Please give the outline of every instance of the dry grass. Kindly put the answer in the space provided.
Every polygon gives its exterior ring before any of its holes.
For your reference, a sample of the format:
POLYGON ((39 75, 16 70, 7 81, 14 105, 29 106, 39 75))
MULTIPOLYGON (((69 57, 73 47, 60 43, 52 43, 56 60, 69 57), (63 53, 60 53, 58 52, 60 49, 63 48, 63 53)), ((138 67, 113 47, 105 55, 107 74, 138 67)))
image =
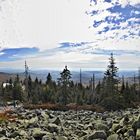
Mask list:
POLYGON ((13 115, 10 114, 13 112, 11 109, 3 108, 5 109, 1 112, 0 113, 0 122, 7 121, 12 121, 10 122, 16 121, 16 117, 13 115))
POLYGON ((104 112, 104 109, 102 107, 95 105, 78 105, 74 103, 73 103, 66 105, 54 104, 46 103, 48 104, 35 105, 29 104, 31 105, 25 105, 24 108, 29 109, 40 109, 41 107, 41 109, 56 110, 62 111, 73 110, 77 111, 78 110, 87 110, 99 112, 104 112))

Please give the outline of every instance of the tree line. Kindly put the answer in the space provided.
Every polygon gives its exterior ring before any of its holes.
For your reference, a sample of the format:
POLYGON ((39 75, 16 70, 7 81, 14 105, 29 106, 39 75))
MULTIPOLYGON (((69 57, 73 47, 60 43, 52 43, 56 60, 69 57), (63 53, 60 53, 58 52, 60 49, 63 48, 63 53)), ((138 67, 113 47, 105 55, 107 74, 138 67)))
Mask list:
POLYGON ((73 103, 81 105, 87 104, 91 105, 94 104, 98 104, 108 109, 118 109, 127 107, 132 106, 134 102, 140 102, 140 73, 139 71, 139 76, 137 77, 139 82, 136 82, 136 78, 134 75, 134 79, 132 84, 127 82, 124 77, 120 78, 117 73, 118 73, 118 68, 116 65, 114 57, 112 53, 109 59, 109 63, 105 72, 104 75, 103 79, 101 80, 96 84, 95 83, 95 77, 94 73, 93 76, 90 81, 90 84, 86 86, 82 84, 81 75, 81 71, 80 74, 80 79, 79 83, 75 83, 72 79, 72 75, 70 70, 69 70, 67 66, 66 66, 60 74, 60 77, 56 80, 58 81, 54 81, 50 73, 49 72, 46 78, 46 82, 44 83, 36 77, 37 78, 33 81, 31 77, 27 72, 27 63, 25 66, 26 69, 25 72, 26 75, 24 80, 22 82, 20 79, 18 74, 14 80, 11 79, 11 78, 7 81, 8 85, 7 84, 4 88, 2 83, 0 90, 0 96, 3 101, 17 100, 21 102, 33 104, 51 103, 55 104, 57 103, 61 104, 66 105, 70 103, 73 103))

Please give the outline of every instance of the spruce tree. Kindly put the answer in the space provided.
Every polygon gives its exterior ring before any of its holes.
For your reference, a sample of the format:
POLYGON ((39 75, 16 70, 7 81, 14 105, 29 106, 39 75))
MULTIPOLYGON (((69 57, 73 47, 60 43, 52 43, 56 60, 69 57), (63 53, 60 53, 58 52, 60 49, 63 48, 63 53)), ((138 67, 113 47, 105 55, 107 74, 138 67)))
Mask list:
POLYGON ((124 94, 125 88, 124 76, 122 76, 122 80, 121 91, 120 89, 121 94, 124 94))
POLYGON ((31 97, 32 91, 32 80, 30 74, 28 77, 28 101, 30 101, 32 96, 31 97))
POLYGON ((113 53, 111 53, 111 57, 109 59, 109 64, 105 73, 104 72, 103 86, 105 94, 105 96, 110 96, 115 95, 113 94, 117 92, 117 86, 116 86, 118 83, 119 82, 117 78, 118 76, 117 77, 118 67, 114 64, 116 64, 115 61, 114 56, 113 58, 113 53))
POLYGON ((66 65, 64 69, 60 74, 60 78, 58 79, 59 85, 60 83, 61 91, 60 102, 63 104, 67 104, 68 102, 69 94, 70 90, 68 89, 70 89, 71 79, 71 74, 70 69, 69 71, 66 65))
POLYGON ((22 89, 19 78, 19 75, 17 75, 14 82, 13 91, 13 100, 17 100, 22 101, 22 93, 23 93, 22 89))
POLYGON ((48 85, 52 83, 52 77, 50 73, 48 73, 46 83, 48 85))

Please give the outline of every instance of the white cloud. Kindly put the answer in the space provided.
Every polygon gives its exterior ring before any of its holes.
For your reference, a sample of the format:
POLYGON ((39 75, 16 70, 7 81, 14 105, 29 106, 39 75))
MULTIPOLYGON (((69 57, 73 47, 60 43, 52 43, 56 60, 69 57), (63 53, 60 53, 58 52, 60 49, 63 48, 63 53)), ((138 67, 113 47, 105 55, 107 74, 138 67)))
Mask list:
POLYGON ((104 0, 97 0, 97 4, 93 4, 92 7, 92 9, 97 10, 103 11, 107 9, 108 8, 112 7, 112 4, 110 3, 104 2, 104 0))
POLYGON ((0 56, 6 54, 4 52, 0 52, 0 56))
POLYGON ((124 7, 129 4, 133 6, 134 6, 140 3, 140 0, 112 0, 111 3, 114 4, 117 2, 121 5, 123 6, 121 7, 124 7))
POLYGON ((13 2, 7 0, 2 8, 3 8, 3 10, 0 17, 1 18, 1 22, 0 24, 2 28, 1 31, 0 36, 3 41, 4 41, 3 46, 6 47, 19 47, 28 46, 32 47, 34 46, 39 47, 44 50, 44 49, 57 47, 57 43, 65 41, 75 42, 79 42, 84 40, 87 41, 92 39, 92 34, 90 30, 88 28, 90 20, 90 19, 85 13, 85 12, 89 5, 89 2, 86 0, 76 0, 78 1, 70 0, 63 0, 59 1, 53 0, 23 0, 21 1, 13 0, 13 2))
MULTIPOLYGON (((107 9, 112 7, 117 1, 123 7, 129 4, 134 6, 140 2, 140 0, 114 0, 110 3, 106 2, 102 2, 105 0, 97 0, 97 5, 89 6, 89 0, 60 0, 62 1, 54 0, 6 0, 0 3, 1 8, 0 15, 0 38, 1 50, 4 48, 34 47, 38 47, 42 52, 48 50, 47 56, 41 54, 28 56, 27 61, 32 68, 44 68, 48 67, 57 68, 55 67, 61 68, 68 63, 72 67, 84 67, 90 68, 94 67, 98 68, 102 68, 106 67, 106 62, 108 61, 108 57, 105 55, 99 55, 91 54, 90 52, 94 51, 95 48, 102 48, 108 50, 133 50, 140 51, 139 43, 140 44, 139 40, 140 36, 136 35, 128 36, 127 40, 120 40, 121 36, 127 35, 131 32, 135 34, 138 34, 139 30, 139 25, 135 24, 129 27, 127 22, 131 21, 134 22, 140 20, 138 19, 132 18, 126 21, 120 23, 121 29, 110 30, 100 35, 99 36, 98 31, 102 31, 106 27, 112 28, 117 25, 114 23, 110 23, 104 22, 96 28, 87 28, 92 25, 94 20, 98 21, 103 20, 109 16, 113 16, 117 20, 121 18, 119 13, 112 13, 106 10, 107 9), (84 41, 93 42, 92 44, 78 47, 76 48, 68 48, 66 52, 62 50, 55 50, 52 48, 57 48, 60 42, 86 42, 84 41), (89 10, 98 10, 98 14, 91 17, 86 15, 84 11, 89 10), (48 52, 52 49, 52 53, 48 52)), ((136 67, 139 65, 139 57, 127 55, 122 57, 118 58, 121 67, 130 68, 131 66, 136 67), (133 60, 136 60, 137 62, 133 64, 133 60), (131 64, 128 62, 131 58, 131 64), (120 62, 122 58, 124 62, 120 62), (126 62, 125 66, 123 64, 126 62)), ((14 67, 12 66, 23 68, 25 56, 21 56, 22 60, 20 60, 9 62, 1 62, 0 67, 14 67)), ((16 58, 17 54, 13 57, 16 58)))

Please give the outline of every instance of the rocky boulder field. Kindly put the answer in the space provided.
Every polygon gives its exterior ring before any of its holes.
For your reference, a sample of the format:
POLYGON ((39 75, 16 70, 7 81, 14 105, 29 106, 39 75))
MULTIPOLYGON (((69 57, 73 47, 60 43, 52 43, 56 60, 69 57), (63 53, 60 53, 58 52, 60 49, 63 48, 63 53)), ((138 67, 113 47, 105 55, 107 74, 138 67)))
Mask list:
POLYGON ((130 108, 126 110, 122 111, 114 111, 110 112, 98 113, 90 111, 86 111, 82 110, 77 112, 72 110, 66 111, 55 111, 38 109, 30 110, 25 109, 20 107, 14 110, 11 115, 15 116, 17 118, 13 121, 2 121, 0 124, 0 140, 95 140, 93 139, 100 140, 140 140, 140 108, 136 109, 132 109, 130 108))

